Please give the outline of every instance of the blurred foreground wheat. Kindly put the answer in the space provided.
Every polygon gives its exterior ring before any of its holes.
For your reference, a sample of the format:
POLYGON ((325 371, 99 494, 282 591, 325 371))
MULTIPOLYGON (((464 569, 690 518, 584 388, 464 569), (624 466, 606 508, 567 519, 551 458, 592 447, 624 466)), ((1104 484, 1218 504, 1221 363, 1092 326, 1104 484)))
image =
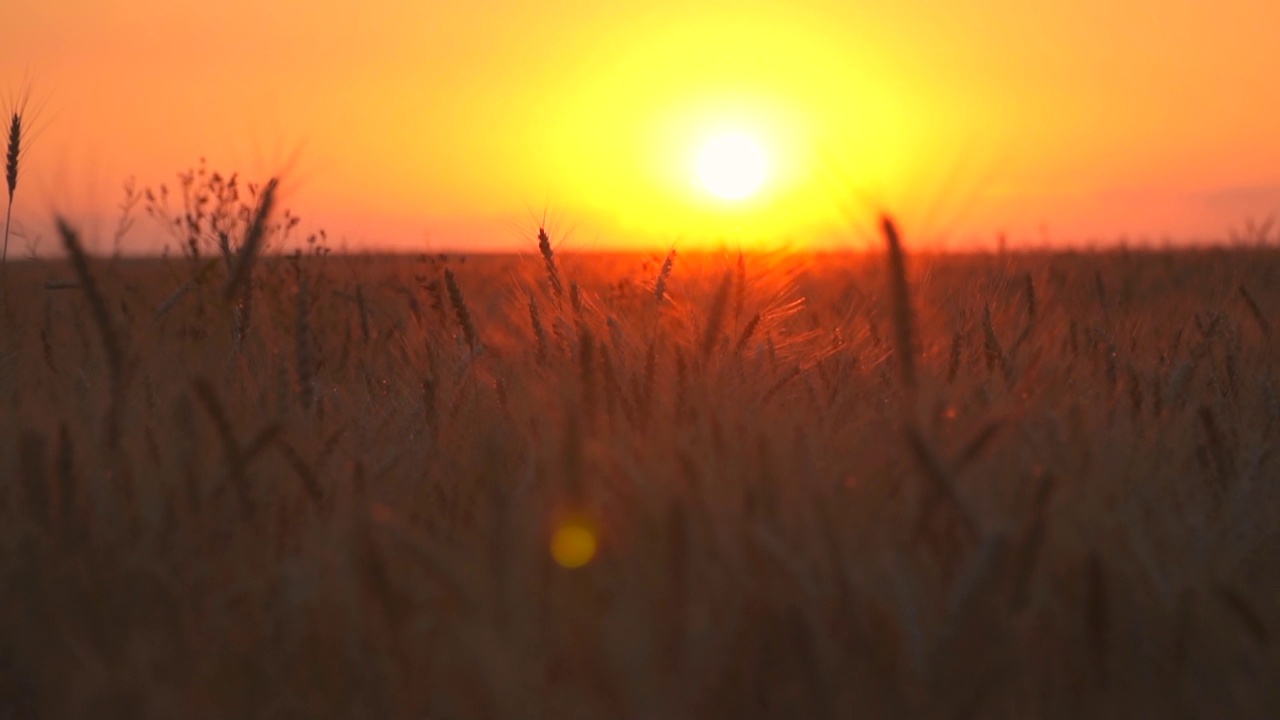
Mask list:
POLYGON ((880 256, 558 256, 544 233, 530 257, 331 257, 315 242, 305 254, 261 257, 252 228, 267 226, 272 185, 239 230, 178 229, 193 238, 183 259, 104 262, 85 257, 71 226, 61 231, 72 261, 11 264, 11 308, 0 344, 0 717, 637 717, 1275 717, 1279 715, 1280 535, 1280 400, 1270 328, 1280 263, 1273 251, 907 257, 909 242, 886 220, 891 262, 880 256), (207 260, 199 248, 221 246, 226 263, 207 260))

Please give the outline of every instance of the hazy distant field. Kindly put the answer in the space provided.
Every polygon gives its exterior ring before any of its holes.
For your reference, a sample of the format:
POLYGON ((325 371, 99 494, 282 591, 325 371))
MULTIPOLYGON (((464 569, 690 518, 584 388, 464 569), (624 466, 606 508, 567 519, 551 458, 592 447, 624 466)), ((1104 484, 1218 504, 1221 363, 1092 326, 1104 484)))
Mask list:
POLYGON ((1280 356, 1273 337, 1280 300, 1280 255, 1275 250, 907 257, 912 318, 895 305, 884 255, 678 256, 665 272, 662 256, 555 256, 554 277, 533 239, 526 257, 265 258, 228 293, 229 256, 90 263, 91 281, 65 262, 9 263, 0 337, 0 717, 820 718, 825 717, 1280 717, 1280 671, 1280 356))

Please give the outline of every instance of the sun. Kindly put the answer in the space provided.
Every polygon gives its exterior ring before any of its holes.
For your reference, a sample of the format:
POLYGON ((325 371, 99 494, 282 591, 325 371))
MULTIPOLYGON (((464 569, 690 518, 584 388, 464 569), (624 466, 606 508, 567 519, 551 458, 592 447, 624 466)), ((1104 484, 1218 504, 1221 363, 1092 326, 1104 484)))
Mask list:
POLYGON ((703 187, 714 196, 726 200, 736 201, 746 199, 758 191, 766 179, 767 164, 764 152, 756 141, 744 134, 727 134, 714 137, 702 147, 697 160, 697 175, 703 187))

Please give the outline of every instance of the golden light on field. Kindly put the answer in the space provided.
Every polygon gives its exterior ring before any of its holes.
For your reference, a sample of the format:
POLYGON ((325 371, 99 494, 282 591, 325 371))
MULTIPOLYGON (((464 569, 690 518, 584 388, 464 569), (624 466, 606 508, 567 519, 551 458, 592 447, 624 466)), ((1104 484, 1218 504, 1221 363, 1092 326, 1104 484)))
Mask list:
POLYGON ((575 569, 583 567, 592 561, 597 551, 597 542, 595 532, 588 523, 578 520, 570 520, 561 523, 555 528, 550 541, 550 552, 553 559, 558 565, 567 569, 575 569))
POLYGON ((713 195, 722 199, 735 201, 744 199, 756 193, 765 179, 767 168, 764 152, 751 137, 741 134, 729 134, 715 137, 704 146, 697 160, 697 175, 703 187, 713 195))

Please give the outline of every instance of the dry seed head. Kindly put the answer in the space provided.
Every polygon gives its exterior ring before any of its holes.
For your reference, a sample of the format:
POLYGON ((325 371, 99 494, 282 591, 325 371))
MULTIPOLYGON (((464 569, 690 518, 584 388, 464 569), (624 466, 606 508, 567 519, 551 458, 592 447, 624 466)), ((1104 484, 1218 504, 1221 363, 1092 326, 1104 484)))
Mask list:
POLYGON ((5 166, 6 182, 10 204, 16 189, 19 161, 21 153, 22 127, 22 114, 16 109, 12 114, 9 125, 5 166))
POLYGON ((560 297, 563 293, 563 287, 560 279, 553 252, 546 229, 540 226, 538 233, 539 249, 544 261, 550 284, 555 294, 560 297))
POLYGON ((253 216, 244 240, 236 257, 236 263, 228 279, 224 292, 226 299, 231 300, 242 286, 248 287, 253 265, 257 258, 268 231, 268 225, 275 202, 275 197, 278 187, 278 178, 270 178, 260 196, 257 208, 253 216))
POLYGON ((657 303, 661 304, 664 299, 667 281, 672 271, 676 252, 673 247, 667 255, 665 259, 655 282, 654 292, 657 303))
POLYGON ((3 248, 0 252, 0 264, 7 263, 7 252, 14 194, 18 175, 18 163, 20 155, 21 135, 21 116, 16 110, 12 116, 8 137, 5 167, 6 180, 8 189, 8 202, 4 230, 3 248))
POLYGON ((474 350, 477 344, 477 336, 470 312, 466 304, 465 299, 453 273, 450 269, 445 268, 444 272, 446 283, 446 287, 450 301, 454 308, 456 316, 464 334, 468 347, 474 350))
MULTIPOLYGON (((27 148, 32 134, 31 122, 32 118, 28 111, 31 89, 29 85, 25 85, 18 93, 6 99, 9 118, 7 129, 5 133, 4 164, 5 179, 8 193, 8 202, 5 220, 3 248, 0 252, 0 264, 6 263, 13 203, 19 174, 20 161, 27 148)), ((39 115, 39 107, 33 113, 39 115)))
POLYGON ((570 283, 570 292, 571 306, 576 317, 581 320, 583 312, 583 301, 580 287, 576 281, 570 283))

